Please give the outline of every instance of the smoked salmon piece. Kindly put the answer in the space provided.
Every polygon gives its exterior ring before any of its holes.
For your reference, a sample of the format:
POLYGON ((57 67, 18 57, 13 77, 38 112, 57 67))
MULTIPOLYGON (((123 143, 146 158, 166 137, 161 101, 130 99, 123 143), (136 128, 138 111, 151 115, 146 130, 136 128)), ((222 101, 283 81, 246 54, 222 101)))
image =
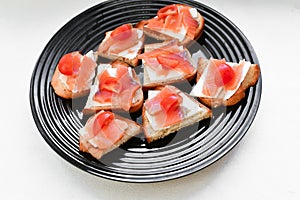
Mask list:
MULTIPOLYGON (((184 80, 193 77, 196 73, 196 68, 193 64, 190 54, 187 49, 180 45, 178 43, 175 39, 174 41, 169 42, 165 45, 157 48, 148 48, 146 44, 144 49, 150 49, 150 51, 146 51, 142 54, 137 57, 141 59, 144 66, 144 87, 152 86, 156 86, 162 83, 167 84, 184 80)), ((148 45, 150 46, 154 44, 148 45)))
POLYGON ((112 60, 120 60, 125 62, 135 67, 138 63, 137 56, 141 51, 143 47, 144 43, 144 33, 141 29, 133 28, 132 24, 125 24, 118 27, 111 31, 106 32, 104 39, 99 46, 97 51, 98 55, 112 60))
POLYGON ((182 97, 178 94, 177 90, 175 90, 171 87, 164 87, 154 98, 147 100, 145 104, 145 108, 149 113, 150 115, 155 116, 156 124, 160 124, 160 127, 165 127, 175 123, 177 123, 181 121, 183 116, 182 109, 181 111, 180 105, 182 102, 182 97))
POLYGON ((237 63, 230 62, 226 62, 225 59, 215 59, 211 58, 208 60, 200 57, 198 65, 197 82, 193 88, 190 94, 199 98, 201 102, 205 103, 207 105, 212 107, 216 107, 221 105, 230 106, 235 104, 245 97, 245 90, 256 83, 260 75, 260 67, 256 64, 251 64, 249 61, 241 60, 237 63))
POLYGON ((79 97, 86 95, 89 91, 92 84, 93 79, 95 76, 95 70, 97 66, 96 59, 97 59, 92 50, 85 55, 83 55, 78 51, 68 53, 61 57, 60 61, 59 61, 51 81, 51 84, 56 94, 64 98, 69 99, 79 97))
POLYGON ((89 118, 86 123, 84 127, 79 130, 80 137, 79 138, 80 145, 79 146, 79 150, 85 152, 90 153, 94 158, 99 159, 105 154, 111 151, 127 141, 134 136, 140 133, 141 129, 139 125, 133 121, 122 117, 109 111, 100 111, 89 118))
MULTIPOLYGON (((197 101, 197 100, 175 87, 170 85, 165 85, 167 86, 157 88, 154 90, 148 90, 148 99, 145 101, 142 115, 143 121, 144 133, 148 143, 157 140, 166 136, 176 131, 178 131, 182 128, 193 124, 201 120, 208 118, 212 116, 211 110, 206 107, 197 101)), ((176 134, 185 134, 179 132, 176 134)))
POLYGON ((144 29, 146 34, 159 40, 177 39, 184 44, 196 39, 200 36, 204 27, 204 19, 197 10, 196 8, 191 7, 187 5, 177 4, 173 4, 164 7, 158 10, 157 16, 148 20, 145 20, 137 24, 138 28, 144 29))
POLYGON ((110 110, 114 109, 126 111, 133 112, 137 111, 142 105, 143 99, 143 94, 141 85, 139 80, 134 70, 125 63, 120 61, 109 64, 100 64, 98 68, 98 75, 96 76, 95 83, 91 86, 91 91, 86 104, 83 111, 86 113, 95 112, 99 110, 110 110))
POLYGON ((134 80, 133 79, 130 75, 128 70, 131 70, 131 68, 121 66, 117 68, 115 68, 116 73, 114 77, 106 70, 101 73, 98 78, 99 82, 99 87, 98 92, 94 95, 94 100, 103 103, 110 103, 114 105, 118 105, 124 110, 128 112, 131 106, 133 97, 137 90, 141 88, 140 84, 134 80))

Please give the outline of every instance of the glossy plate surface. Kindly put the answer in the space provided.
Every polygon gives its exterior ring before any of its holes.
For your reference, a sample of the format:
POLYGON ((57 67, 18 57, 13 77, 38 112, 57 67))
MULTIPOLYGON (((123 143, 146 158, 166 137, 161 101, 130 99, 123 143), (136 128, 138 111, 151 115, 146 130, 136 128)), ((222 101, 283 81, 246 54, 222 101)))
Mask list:
MULTIPOLYGON (((186 4, 196 8, 205 19, 205 27, 204 32, 191 51, 201 50, 206 57, 224 58, 228 61, 237 62, 242 59, 258 64, 258 60, 252 46, 240 30, 229 20, 221 14, 207 6, 193 1, 173 1, 169 0, 153 1, 126 0, 122 1, 113 0, 101 3, 85 11, 74 18, 59 30, 49 42, 41 54, 36 64, 31 81, 30 98, 32 113, 36 124, 42 136, 52 149, 58 153, 64 159, 83 170, 97 176, 113 180, 131 182, 154 182, 175 179, 196 172, 213 163, 230 151, 242 138, 250 126, 256 114, 260 101, 262 84, 261 77, 256 85, 247 90, 246 98, 235 106, 228 108, 219 108, 213 110, 214 117, 186 128, 152 144, 147 144, 143 134, 138 135, 119 148, 107 154, 99 161, 84 153, 79 152, 78 130, 84 125, 88 117, 81 113, 86 97, 71 101, 60 98, 54 94, 50 84, 53 73, 60 58, 63 54, 73 51, 80 50, 85 53, 92 49, 96 50, 105 33, 124 23, 135 23, 155 16, 158 9, 166 5, 174 3, 186 4)), ((130 116, 141 124, 140 113, 130 116)))

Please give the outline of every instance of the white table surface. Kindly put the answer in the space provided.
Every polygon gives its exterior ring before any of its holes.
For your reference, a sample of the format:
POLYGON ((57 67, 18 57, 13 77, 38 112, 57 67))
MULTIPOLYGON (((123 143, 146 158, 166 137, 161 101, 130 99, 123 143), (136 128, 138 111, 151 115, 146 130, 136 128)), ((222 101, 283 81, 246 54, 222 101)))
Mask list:
POLYGON ((32 72, 39 55, 52 36, 67 22, 76 15, 101 1, 97 0, 74 1, 70 0, 51 0, 46 1, 30 0, 0 0, 0 36, 1 76, 0 82, 1 92, 1 107, 0 183, 1 199, 49 199, 53 200, 62 199, 84 199, 88 200, 99 199, 203 199, 207 200, 264 199, 278 199, 293 200, 300 199, 300 144, 299 117, 300 65, 298 60, 300 56, 300 0, 271 1, 247 0, 242 1, 234 0, 223 1, 219 0, 203 0, 202 2, 222 13, 237 25, 251 42, 259 58, 263 79, 263 92, 260 107, 255 120, 244 138, 231 152, 211 166, 201 171, 183 178, 165 182, 146 184, 132 184, 112 181, 93 176, 73 166, 60 157, 48 146, 39 133, 32 118, 29 102, 29 85, 32 72))

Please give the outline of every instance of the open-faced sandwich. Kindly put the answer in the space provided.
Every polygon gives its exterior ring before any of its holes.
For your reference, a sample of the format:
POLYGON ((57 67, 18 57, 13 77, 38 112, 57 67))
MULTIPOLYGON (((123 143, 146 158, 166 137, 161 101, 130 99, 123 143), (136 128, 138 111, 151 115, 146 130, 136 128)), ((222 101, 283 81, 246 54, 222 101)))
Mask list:
POLYGON ((145 101, 142 114, 143 120, 144 133, 148 143, 164 137, 184 127, 191 125, 204 119, 211 117, 212 114, 210 110, 193 98, 173 86, 168 85, 157 90, 148 90, 148 99, 145 101))
POLYGON ((161 40, 178 39, 182 44, 186 44, 193 40, 197 40, 202 33, 204 26, 204 19, 201 15, 196 9, 186 5, 178 4, 173 4, 164 7, 160 9, 155 17, 149 20, 144 20, 137 24, 137 28, 143 29, 146 34, 156 39, 161 40))
POLYGON ((257 81, 260 75, 260 67, 256 64, 252 64, 248 61, 242 60, 238 63, 226 62, 225 59, 220 60, 212 58, 208 60, 200 57, 198 64, 197 83, 192 90, 190 94, 199 98, 201 102, 210 107, 216 107, 222 105, 227 106, 231 106, 237 103, 242 100, 245 96, 245 92, 247 88, 254 85, 257 81))
POLYGON ((193 64, 189 51, 181 45, 179 45, 177 40, 173 40, 167 42, 145 45, 145 52, 137 57, 142 60, 144 71, 143 88, 153 88, 155 87, 193 79, 196 75, 197 69, 193 64))
POLYGON ((96 61, 97 57, 92 51, 88 52, 86 55, 82 55, 78 50, 74 52, 68 53, 61 57, 53 75, 51 82, 53 88, 55 93, 59 96, 64 98, 69 99, 83 96, 88 94, 94 77, 95 77, 95 69, 97 65, 96 61))
POLYGON ((138 61, 137 57, 141 52, 143 47, 144 41, 144 33, 142 30, 132 27, 132 24, 124 24, 111 31, 107 31, 104 39, 99 46, 97 51, 98 55, 106 58, 114 60, 118 59, 127 63, 134 67, 138 65, 138 61))
POLYGON ((120 116, 109 111, 101 111, 96 114, 90 117, 86 123, 84 127, 79 130, 80 138, 80 145, 79 147, 80 151, 87 152, 91 154, 94 158, 99 159, 106 153, 111 151, 127 141, 134 136, 140 133, 141 127, 137 123, 133 121, 120 116))
POLYGON ((133 68, 130 67, 125 63, 121 61, 114 61, 113 63, 107 64, 99 64, 98 69, 97 77, 95 78, 95 82, 91 87, 90 93, 83 111, 85 113, 89 113, 96 112, 100 110, 121 110, 125 111, 134 112, 141 108, 144 99, 143 94, 142 88, 139 80, 133 68))

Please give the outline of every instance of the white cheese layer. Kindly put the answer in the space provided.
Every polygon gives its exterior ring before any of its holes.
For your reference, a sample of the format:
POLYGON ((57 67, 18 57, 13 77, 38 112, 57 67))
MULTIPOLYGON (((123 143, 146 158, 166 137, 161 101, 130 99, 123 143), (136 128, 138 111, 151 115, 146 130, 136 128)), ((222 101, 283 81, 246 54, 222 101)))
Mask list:
POLYGON ((59 78, 59 80, 64 86, 65 87, 69 89, 69 85, 67 83, 67 76, 59 72, 58 80, 59 78))
POLYGON ((161 33, 169 36, 179 40, 180 42, 183 41, 186 35, 187 31, 187 29, 184 29, 186 28, 182 25, 180 30, 179 32, 175 32, 171 30, 164 29, 157 31, 161 33))
MULTIPOLYGON (((157 72, 151 68, 146 66, 144 66, 144 71, 145 69, 146 74, 144 72, 144 76, 147 74, 150 81, 150 83, 157 83, 164 82, 168 80, 175 80, 180 79, 184 77, 184 74, 174 70, 169 70, 168 74, 165 76, 161 75, 157 75, 157 72)), ((145 83, 146 78, 144 77, 144 82, 145 84, 149 84, 146 82, 145 83)))
POLYGON ((97 54, 94 53, 93 50, 89 50, 91 51, 87 52, 85 56, 86 56, 90 58, 95 62, 97 62, 97 54))
MULTIPOLYGON (((221 86, 219 89, 219 92, 214 96, 213 97, 203 94, 203 87, 205 80, 208 75, 208 67, 206 67, 204 71, 196 85, 193 88, 190 94, 190 95, 198 97, 218 98, 221 98, 225 100, 229 99, 238 89, 245 78, 247 73, 249 70, 251 66, 251 63, 247 61, 243 60, 241 60, 239 64, 230 62, 226 62, 226 64, 227 64, 233 68, 237 67, 241 62, 244 62, 244 65, 243 65, 241 77, 237 85, 237 87, 232 90, 228 90, 224 92, 221 86)), ((208 66, 210 65, 209 63, 208 66)))
POLYGON ((189 11, 191 15, 194 19, 197 19, 198 16, 198 12, 196 8, 190 8, 189 11))
MULTIPOLYGON (((188 118, 198 113, 205 112, 205 109, 201 107, 195 102, 188 97, 187 95, 180 91, 179 94, 183 99, 182 104, 181 102, 181 107, 184 113, 183 118, 188 118)), ((167 127, 161 127, 161 124, 155 120, 155 116, 150 115, 148 111, 146 110, 145 114, 150 123, 151 126, 153 130, 160 130, 165 128, 167 127)), ((149 90, 148 93, 148 99, 151 99, 155 97, 160 91, 158 90, 149 90)))

